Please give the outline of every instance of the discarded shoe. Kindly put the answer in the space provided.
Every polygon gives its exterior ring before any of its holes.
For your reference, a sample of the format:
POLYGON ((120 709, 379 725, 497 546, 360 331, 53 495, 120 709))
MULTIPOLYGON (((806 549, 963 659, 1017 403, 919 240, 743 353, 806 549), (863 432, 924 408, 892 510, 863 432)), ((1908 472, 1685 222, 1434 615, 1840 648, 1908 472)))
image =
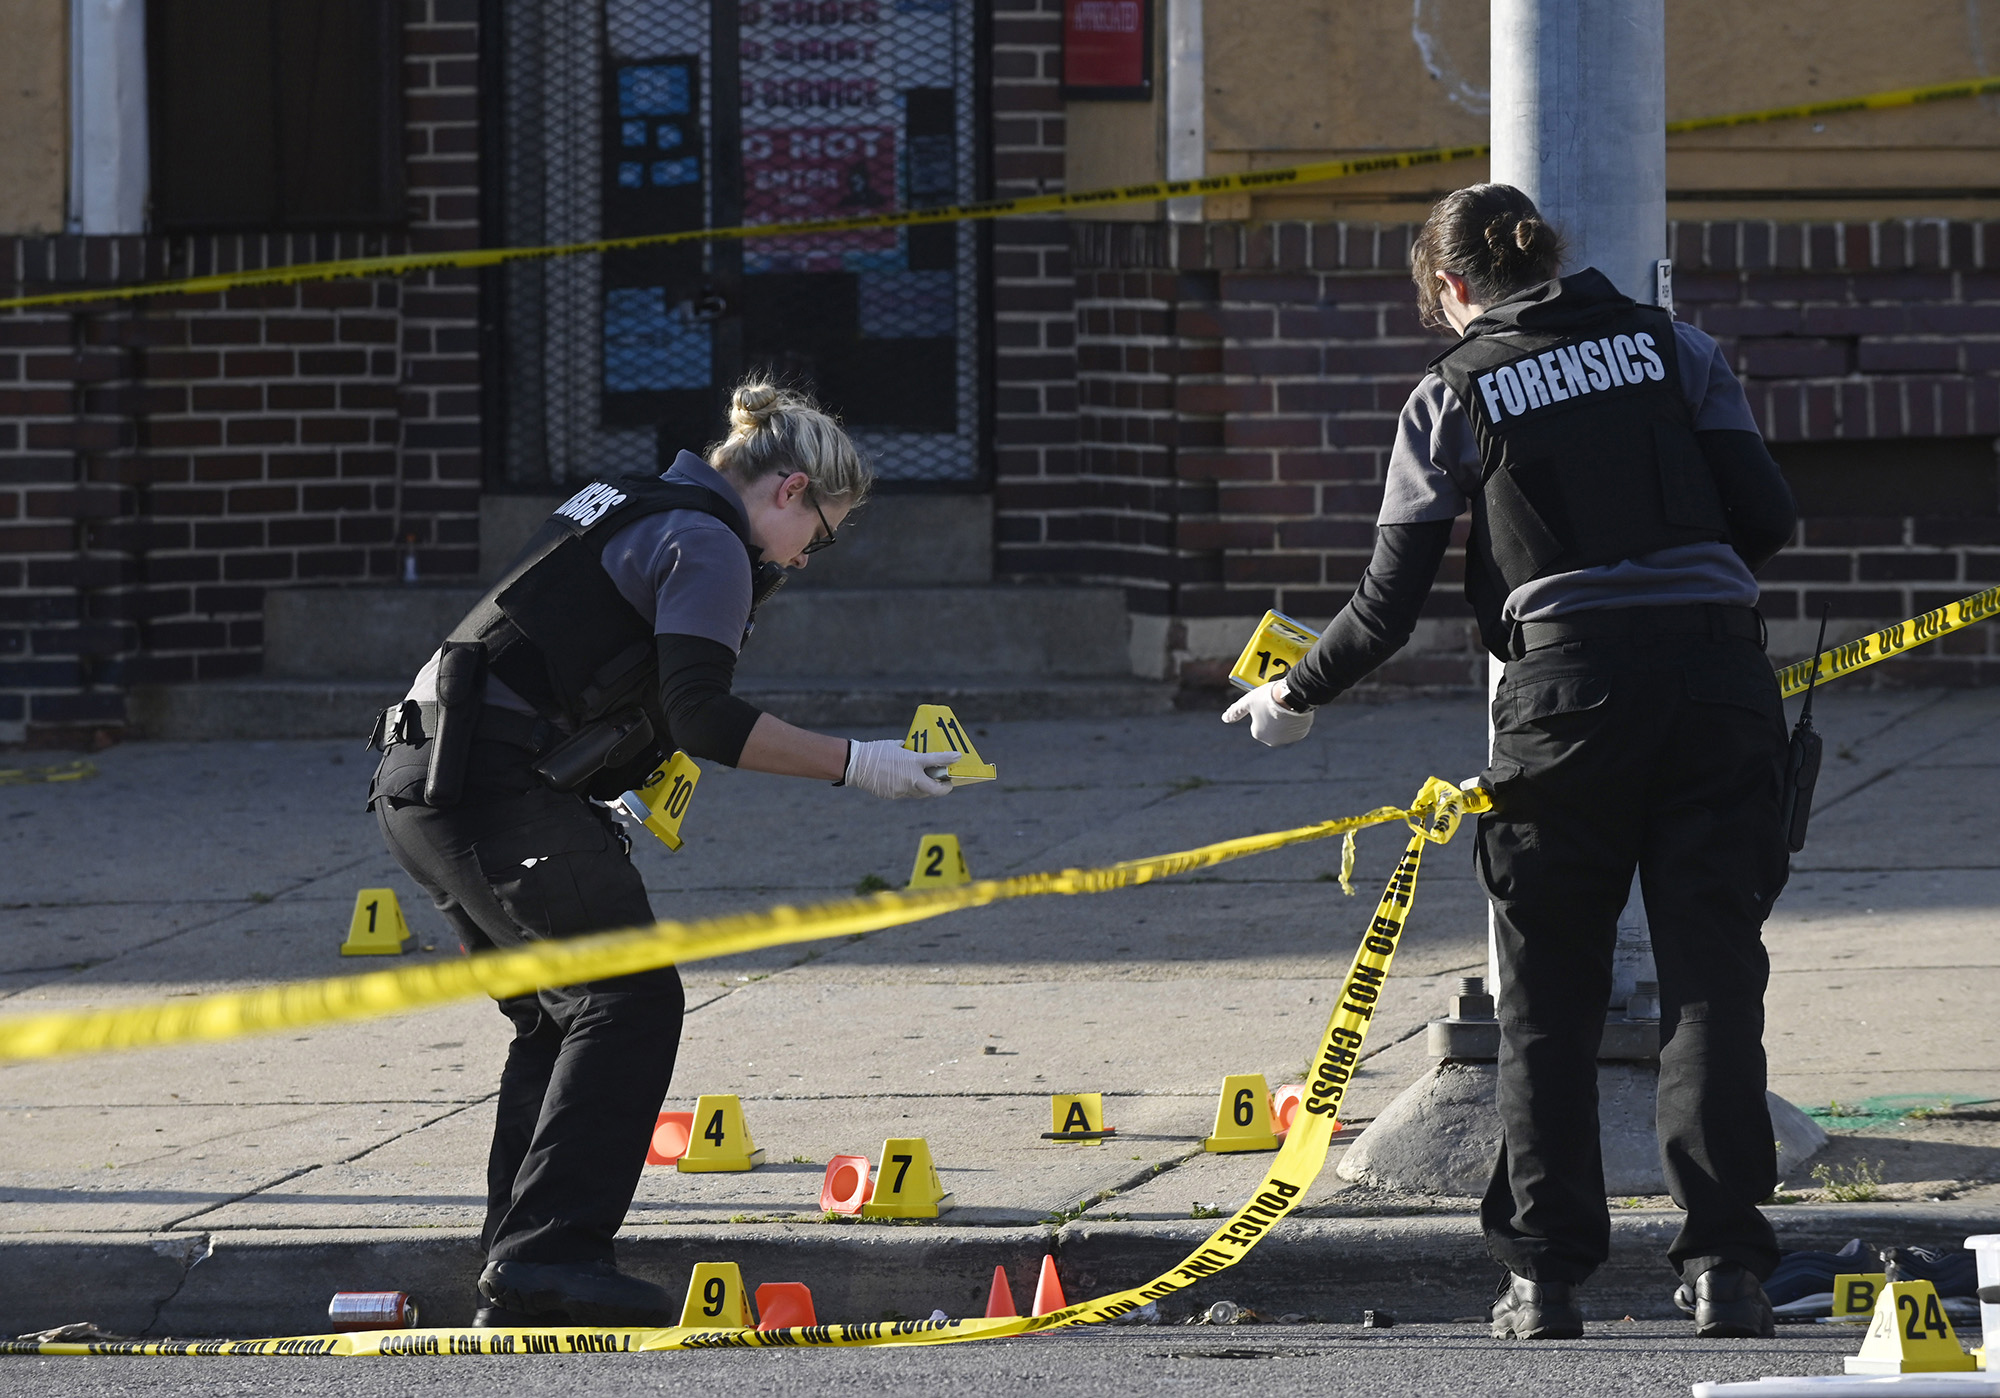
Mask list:
POLYGON ((1537 1282, 1509 1272, 1501 1282, 1491 1312, 1491 1333, 1495 1338, 1544 1339, 1579 1339, 1583 1333, 1582 1318, 1573 1298, 1571 1284, 1555 1281, 1537 1282))
POLYGON ((1769 1338, 1776 1332, 1773 1309, 1758 1279, 1747 1268, 1725 1263, 1702 1273, 1692 1285, 1696 1331, 1700 1338, 1769 1338))
POLYGON ((1976 1260, 1972 1251, 1946 1251, 1920 1246, 1904 1246, 1885 1250, 1884 1265, 1894 1269, 1892 1280, 1926 1280, 1932 1282, 1940 1298, 1973 1297, 1977 1295, 1976 1260))
POLYGON ((530 1317, 530 1325, 550 1324, 558 1313, 570 1323, 584 1325, 668 1327, 678 1323, 678 1300, 661 1287, 618 1271, 613 1263, 546 1264, 512 1261, 490 1261, 479 1279, 479 1291, 488 1300, 507 1311, 530 1317))
MULTIPOLYGON (((1842 1274, 1865 1274, 1879 1269, 1874 1250, 1861 1240, 1852 1239, 1837 1252, 1803 1250, 1783 1253, 1775 1270, 1761 1285, 1777 1320, 1815 1319, 1832 1315, 1835 1279, 1842 1274)), ((1693 1287, 1684 1281, 1674 1292, 1674 1305, 1690 1318, 1696 1313, 1693 1287)))

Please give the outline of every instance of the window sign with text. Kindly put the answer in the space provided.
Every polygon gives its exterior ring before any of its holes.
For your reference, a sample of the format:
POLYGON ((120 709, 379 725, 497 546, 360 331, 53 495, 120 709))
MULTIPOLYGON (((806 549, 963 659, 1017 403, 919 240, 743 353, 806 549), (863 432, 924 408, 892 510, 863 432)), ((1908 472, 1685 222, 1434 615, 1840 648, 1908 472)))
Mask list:
POLYGON ((1152 94, 1152 0, 1064 0, 1063 96, 1068 99, 1099 100, 1148 100, 1152 94))

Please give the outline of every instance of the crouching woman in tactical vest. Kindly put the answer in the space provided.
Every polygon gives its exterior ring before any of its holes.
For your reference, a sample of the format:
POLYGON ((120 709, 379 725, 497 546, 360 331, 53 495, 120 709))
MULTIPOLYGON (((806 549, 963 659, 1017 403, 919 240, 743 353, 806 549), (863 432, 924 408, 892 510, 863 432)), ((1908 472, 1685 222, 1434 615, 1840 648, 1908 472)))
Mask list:
POLYGON ((1492 1312, 1494 1335, 1544 1339, 1582 1333, 1572 1290, 1607 1258, 1609 1226, 1598 1134, 1596 1053, 1607 1012, 1617 919, 1639 870, 1662 995, 1657 1128, 1665 1179, 1686 1220, 1667 1253, 1684 1281, 1680 1297, 1703 1336, 1770 1335, 1773 1315, 1759 1283, 1778 1260, 1773 1230, 1757 1209, 1777 1179, 1761 1039, 1768 961, 1760 929, 1788 874, 1779 798, 1786 743, 1779 692, 1764 652, 1755 571, 1786 543, 1796 519, 1792 497, 1714 340, 1662 310, 1633 302, 1590 267, 1561 276, 1562 241, 1519 189, 1487 184, 1453 192, 1435 207, 1413 247, 1413 271, 1426 323, 1457 335, 1401 410, 1371 562, 1354 596, 1298 668, 1238 701, 1225 715, 1273 747, 1305 736, 1313 713, 1390 657, 1410 636, 1461 513, 1470 512, 1464 588, 1487 649, 1506 665, 1493 705, 1492 813, 1479 819, 1475 865, 1493 907, 1499 966, 1501 1150, 1481 1209, 1488 1250, 1509 1271, 1492 1312))
MULTIPOLYGON (((419 673, 406 699, 381 716, 374 738, 385 750, 370 796, 391 853, 430 894, 468 952, 655 921, 623 832, 600 803, 641 784, 672 750, 745 769, 843 784, 880 797, 944 796, 943 754, 906 752, 895 740, 853 743, 787 725, 730 693, 735 663, 757 604, 812 553, 833 544, 843 519, 868 491, 872 474, 840 427, 804 398, 754 380, 735 391, 729 436, 703 459, 683 450, 666 473, 588 486, 560 508, 419 673)), ((502 1000, 515 1031, 501 1080, 489 1166, 479 1324, 675 1324, 679 1299, 614 1267, 613 1238, 630 1204, 675 1061, 685 1002, 677 970, 667 968, 502 1000)))

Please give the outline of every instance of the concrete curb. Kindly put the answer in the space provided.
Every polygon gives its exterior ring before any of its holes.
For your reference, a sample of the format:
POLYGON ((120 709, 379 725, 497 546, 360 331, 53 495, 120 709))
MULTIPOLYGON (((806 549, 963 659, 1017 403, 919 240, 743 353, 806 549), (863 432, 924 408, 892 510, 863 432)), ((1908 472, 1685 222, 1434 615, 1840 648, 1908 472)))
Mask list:
MULTIPOLYGON (((402 1289, 418 1295, 426 1324, 462 1325, 470 1322, 481 1255, 470 1229, 323 1232, 304 1230, 147 1235, 53 1234, 0 1238, 0 1332, 10 1335, 84 1319, 123 1335, 199 1337, 318 1333, 324 1329, 326 1300, 337 1290, 402 1289)), ((805 1280, 823 1320, 982 1314, 994 1266, 1006 1266, 1019 1305, 1028 1306, 1041 1256, 1054 1249, 1071 1301, 1135 1284, 1167 1270, 1213 1229, 1211 1221, 1071 1224, 1061 1229, 843 1225, 675 1225, 620 1238, 620 1262, 632 1271, 678 1290, 696 1261, 735 1260, 749 1282, 805 1280)), ((1177 1315, 1225 1297, 1269 1315, 1297 1312, 1337 1322, 1358 1320, 1362 1308, 1391 1309, 1403 1320, 1443 1321, 1484 1315, 1498 1277, 1469 1214, 1293 1220, 1230 1272, 1167 1304, 1177 1315)), ((1769 1212, 1785 1249, 1836 1249, 1854 1236, 1875 1244, 1959 1249, 1969 1234, 2000 1231, 2000 1216, 1990 1205, 1910 1204, 1776 1207, 1769 1212)), ((1672 1318, 1673 1277, 1664 1258, 1680 1217, 1666 1210, 1615 1213, 1611 1258, 1581 1296, 1592 1319, 1672 1318)))
MULTIPOLYGON (((1269 1316, 1294 1312, 1357 1324, 1363 1309, 1390 1309, 1402 1320, 1441 1321, 1485 1316, 1501 1270, 1487 1255, 1474 1214, 1444 1215, 1294 1220, 1224 1275, 1193 1293, 1200 1304, 1225 1297, 1269 1316)), ((1914 1204, 1774 1207, 1768 1211, 1783 1250, 1836 1250, 1855 1236, 1876 1244, 1959 1250, 1965 1238, 1992 1225, 1997 1213, 1990 1207, 1914 1204)), ((1614 1211, 1610 1258, 1579 1294, 1587 1318, 1602 1320, 1674 1318, 1671 1296, 1677 1282, 1665 1254, 1682 1221, 1677 1210, 1614 1211)), ((1095 1294, 1168 1269, 1196 1245, 1215 1225, 1192 1221, 1167 1224, 1072 1223, 1059 1234, 1059 1257, 1073 1298, 1095 1294)))

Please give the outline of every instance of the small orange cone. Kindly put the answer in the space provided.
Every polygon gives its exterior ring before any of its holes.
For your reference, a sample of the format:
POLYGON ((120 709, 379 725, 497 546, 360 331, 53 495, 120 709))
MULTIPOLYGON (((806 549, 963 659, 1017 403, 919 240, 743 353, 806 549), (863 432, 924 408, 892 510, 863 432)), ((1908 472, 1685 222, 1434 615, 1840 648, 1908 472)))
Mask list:
POLYGON ((996 1265, 984 1318, 1015 1318, 1019 1315, 1004 1266, 996 1265))
POLYGON ((820 1197, 820 1207, 823 1212, 858 1215, 863 1205, 873 1198, 873 1182, 870 1177, 871 1164, 867 1156, 837 1155, 829 1159, 820 1197))
POLYGON ((1045 1255, 1036 1289, 1033 1305, 1033 1314, 1037 1316, 1048 1314, 1065 1308, 1067 1304, 1058 1276, 1053 1256, 1045 1255))
POLYGON ((817 1324, 810 1290, 804 1283, 765 1283, 756 1287, 755 1298, 759 1330, 778 1330, 813 1326, 817 1324))
POLYGON ((1280 1087, 1273 1093, 1271 1098, 1274 1133, 1282 1139, 1296 1122, 1305 1094, 1305 1086, 1301 1084, 1288 1084, 1280 1087))
POLYGON ((648 1165, 674 1165, 686 1152, 693 1132, 694 1112, 663 1112, 658 1115, 656 1127, 645 1159, 648 1165))

